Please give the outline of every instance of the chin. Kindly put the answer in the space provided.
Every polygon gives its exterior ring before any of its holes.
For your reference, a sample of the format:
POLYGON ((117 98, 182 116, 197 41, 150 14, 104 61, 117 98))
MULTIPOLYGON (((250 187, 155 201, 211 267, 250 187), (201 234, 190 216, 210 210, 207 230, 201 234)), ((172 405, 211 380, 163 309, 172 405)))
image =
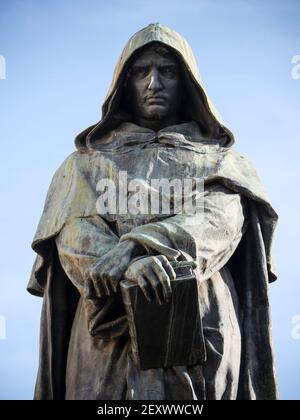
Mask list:
POLYGON ((157 107, 157 109, 150 110, 152 111, 145 114, 145 118, 146 118, 150 120, 161 120, 165 119, 168 115, 167 109, 166 111, 164 107, 162 110, 162 107, 157 107))

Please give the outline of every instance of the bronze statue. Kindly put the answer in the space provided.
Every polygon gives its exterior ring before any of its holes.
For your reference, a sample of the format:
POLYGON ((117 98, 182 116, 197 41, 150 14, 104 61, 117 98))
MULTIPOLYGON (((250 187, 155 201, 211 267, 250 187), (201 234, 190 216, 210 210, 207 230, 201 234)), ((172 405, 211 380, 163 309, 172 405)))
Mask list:
MULTIPOLYGON (((253 399, 277 399, 269 316, 268 283, 276 279, 271 252, 272 239, 277 217, 263 189, 255 170, 246 158, 232 148, 234 135, 223 125, 202 84, 193 54, 187 42, 176 32, 159 24, 151 24, 134 35, 126 45, 116 67, 112 83, 102 109, 102 120, 76 137, 76 151, 66 159, 53 177, 44 209, 32 246, 38 254, 28 287, 30 293, 43 297, 40 346, 40 361, 35 393, 36 399, 253 399), (165 305, 172 299, 172 282, 176 282, 173 262, 197 261, 195 272, 205 348, 205 357, 201 363, 141 369, 132 360, 128 321, 120 288, 120 281, 125 279, 139 286, 146 300, 165 305), (138 180, 147 186, 151 180, 196 178, 204 180, 203 213, 189 214, 172 208, 169 214, 137 211, 120 211, 120 202, 116 205, 112 192, 118 197, 124 192, 120 177, 125 172, 128 181, 138 180), (105 198, 110 202, 110 211, 103 211, 103 202, 99 203, 99 190, 104 197, 103 179, 116 185, 105 198)), ((132 199, 132 191, 125 191, 125 199, 132 199)))

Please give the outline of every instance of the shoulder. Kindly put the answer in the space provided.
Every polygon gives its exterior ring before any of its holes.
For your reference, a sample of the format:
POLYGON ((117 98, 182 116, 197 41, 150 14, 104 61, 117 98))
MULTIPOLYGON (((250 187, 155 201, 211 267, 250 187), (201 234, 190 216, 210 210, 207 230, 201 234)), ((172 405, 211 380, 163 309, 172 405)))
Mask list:
POLYGON ((75 151, 68 156, 62 163, 55 172, 53 176, 52 183, 55 181, 65 181, 72 179, 74 175, 84 167, 88 167, 91 160, 95 158, 93 151, 86 150, 82 151, 75 151))
POLYGON ((62 162, 62 163, 55 172, 54 174, 54 178, 62 175, 66 175, 70 170, 74 168, 78 159, 78 152, 76 151, 72 153, 62 162))
POLYGON ((224 159, 223 161, 225 166, 228 166, 228 170, 234 169, 238 172, 241 177, 251 179, 255 179, 256 181, 260 181, 259 176, 255 167, 251 160, 237 150, 232 148, 230 148, 224 155, 224 159))
POLYGON ((255 167, 251 161, 237 150, 232 148, 225 153, 218 169, 219 176, 225 180, 225 182, 240 193, 249 197, 255 200, 264 202, 270 204, 270 201, 260 177, 255 167))
POLYGON ((67 194, 71 187, 72 181, 76 172, 76 168, 78 159, 78 152, 74 152, 68 156, 62 163, 55 172, 52 178, 47 194, 45 207, 48 208, 50 202, 51 202, 57 197, 62 197, 67 194))

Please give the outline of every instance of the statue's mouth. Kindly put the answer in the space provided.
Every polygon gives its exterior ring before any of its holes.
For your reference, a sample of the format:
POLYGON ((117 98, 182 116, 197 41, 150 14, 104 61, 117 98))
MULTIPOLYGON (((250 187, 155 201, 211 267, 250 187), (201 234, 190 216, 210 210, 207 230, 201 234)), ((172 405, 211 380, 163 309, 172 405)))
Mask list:
POLYGON ((152 104, 161 104, 165 103, 166 99, 166 97, 162 96, 151 96, 146 99, 146 102, 151 105, 152 104))

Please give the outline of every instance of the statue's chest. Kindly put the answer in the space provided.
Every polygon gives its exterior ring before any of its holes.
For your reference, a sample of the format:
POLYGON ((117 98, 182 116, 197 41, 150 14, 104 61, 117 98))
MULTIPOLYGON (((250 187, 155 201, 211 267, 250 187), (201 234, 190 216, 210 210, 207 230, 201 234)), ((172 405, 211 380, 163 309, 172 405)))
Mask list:
POLYGON ((182 149, 162 147, 151 145, 146 148, 121 154, 107 153, 99 155, 98 158, 90 168, 90 178, 95 182, 102 178, 108 178, 115 181, 121 176, 125 176, 129 179, 142 179, 148 181, 152 179, 168 179, 170 180, 190 178, 205 178, 213 171, 214 159, 210 156, 206 154, 201 155, 191 151, 182 149))

